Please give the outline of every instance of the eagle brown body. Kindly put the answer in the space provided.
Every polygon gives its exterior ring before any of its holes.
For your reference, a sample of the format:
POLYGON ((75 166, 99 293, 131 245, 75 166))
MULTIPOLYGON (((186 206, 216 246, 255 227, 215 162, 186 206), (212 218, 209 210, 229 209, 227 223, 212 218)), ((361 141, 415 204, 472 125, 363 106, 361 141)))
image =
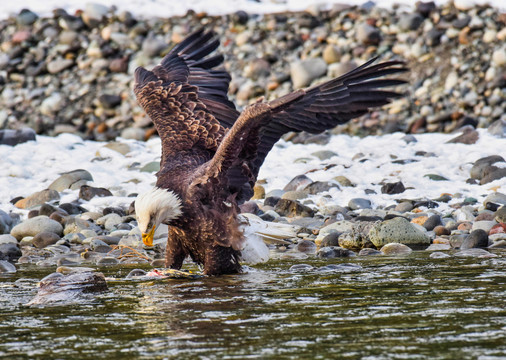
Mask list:
POLYGON ((187 255, 203 266, 205 274, 214 275, 240 272, 239 260, 244 238, 238 226, 239 205, 251 197, 259 169, 272 146, 285 133, 291 131, 304 131, 318 133, 366 113, 370 108, 386 104, 401 94, 377 89, 402 84, 402 80, 376 78, 405 71, 401 62, 393 61, 372 65, 373 60, 338 78, 312 88, 298 91, 267 103, 258 102, 248 107, 240 114, 227 96, 230 77, 224 70, 215 69, 224 61, 221 55, 210 55, 220 45, 213 32, 206 32, 201 29, 188 37, 179 44, 151 72, 139 67, 135 74, 135 93, 139 102, 154 123, 162 142, 162 159, 156 187, 172 192, 181 202, 181 215, 167 222, 169 230, 166 252, 166 267, 179 269, 187 255))

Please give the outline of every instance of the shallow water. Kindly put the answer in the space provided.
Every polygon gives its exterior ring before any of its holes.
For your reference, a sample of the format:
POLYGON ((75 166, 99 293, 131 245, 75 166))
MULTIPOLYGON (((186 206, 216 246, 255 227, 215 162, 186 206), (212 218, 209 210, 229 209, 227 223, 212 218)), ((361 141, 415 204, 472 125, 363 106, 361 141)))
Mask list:
MULTIPOLYGON (((0 277, 0 357, 12 359, 163 359, 167 358, 242 359, 248 358, 299 359, 337 358, 346 359, 506 359, 506 252, 495 252, 499 257, 484 259, 430 259, 427 252, 416 252, 406 257, 373 257, 331 260, 333 264, 353 263, 361 266, 328 271, 315 270, 296 272, 288 270, 294 263, 304 263, 319 267, 330 264, 316 259, 294 260, 272 260, 241 275, 193 280, 163 280, 148 282, 122 281, 108 283, 111 290, 89 301, 66 305, 28 307, 23 305, 32 299, 36 292, 36 282, 55 269, 43 271, 28 267, 20 268, 16 274, 0 277)), ((123 267, 105 269, 106 276, 123 277, 131 270, 123 267)))

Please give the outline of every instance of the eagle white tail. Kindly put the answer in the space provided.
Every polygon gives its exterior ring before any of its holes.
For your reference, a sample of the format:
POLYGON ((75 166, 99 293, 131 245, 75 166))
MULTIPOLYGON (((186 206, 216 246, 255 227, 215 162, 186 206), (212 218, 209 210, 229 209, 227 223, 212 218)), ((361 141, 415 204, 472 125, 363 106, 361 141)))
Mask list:
POLYGON ((285 239, 296 238, 299 227, 294 225, 277 223, 267 222, 255 215, 251 214, 240 214, 239 219, 242 225, 242 229, 244 233, 245 239, 244 247, 241 251, 241 261, 250 264, 255 264, 268 261, 269 257, 269 247, 265 244, 287 244, 291 243, 285 239))

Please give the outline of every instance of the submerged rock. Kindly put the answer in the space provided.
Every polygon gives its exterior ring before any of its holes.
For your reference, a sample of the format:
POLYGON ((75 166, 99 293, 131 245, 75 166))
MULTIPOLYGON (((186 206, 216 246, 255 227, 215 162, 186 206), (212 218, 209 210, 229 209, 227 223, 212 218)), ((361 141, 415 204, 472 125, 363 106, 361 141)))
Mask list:
POLYGON ((53 273, 40 280, 38 294, 26 305, 41 305, 78 302, 87 299, 90 295, 100 293, 108 290, 104 275, 98 272, 79 272, 68 275, 64 275, 60 273, 53 273))

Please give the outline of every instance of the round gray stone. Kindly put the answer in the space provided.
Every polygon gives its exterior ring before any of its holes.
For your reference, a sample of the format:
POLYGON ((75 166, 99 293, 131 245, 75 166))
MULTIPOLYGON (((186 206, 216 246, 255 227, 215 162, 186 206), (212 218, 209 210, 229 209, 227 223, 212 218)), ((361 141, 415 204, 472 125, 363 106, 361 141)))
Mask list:
POLYGON ((11 231, 11 235, 20 240, 26 236, 34 236, 43 231, 52 232, 58 235, 62 235, 63 231, 63 228, 61 224, 45 216, 36 216, 21 223, 15 226, 11 231))

